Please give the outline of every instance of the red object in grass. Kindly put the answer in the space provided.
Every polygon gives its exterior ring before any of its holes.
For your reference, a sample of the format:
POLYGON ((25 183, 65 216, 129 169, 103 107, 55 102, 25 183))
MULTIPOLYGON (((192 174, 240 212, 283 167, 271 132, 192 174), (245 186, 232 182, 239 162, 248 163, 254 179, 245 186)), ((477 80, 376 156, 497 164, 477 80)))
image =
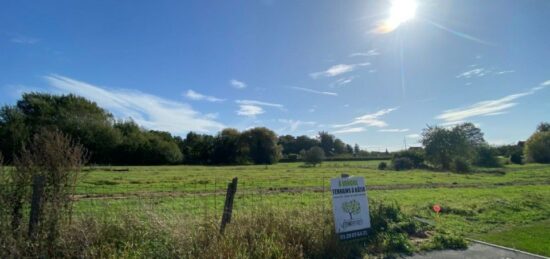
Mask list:
POLYGON ((441 208, 438 204, 434 204, 436 205, 432 205, 434 206, 432 207, 435 212, 438 213, 441 211, 441 208))

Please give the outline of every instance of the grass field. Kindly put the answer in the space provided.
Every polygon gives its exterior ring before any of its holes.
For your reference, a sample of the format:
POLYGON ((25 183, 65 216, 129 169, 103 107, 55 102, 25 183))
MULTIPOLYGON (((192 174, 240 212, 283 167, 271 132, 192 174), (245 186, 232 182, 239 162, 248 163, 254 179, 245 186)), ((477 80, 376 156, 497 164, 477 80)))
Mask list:
POLYGON ((487 169, 471 174, 459 174, 418 170, 397 172, 376 170, 379 161, 337 162, 325 163, 320 167, 311 168, 303 167, 301 163, 284 163, 267 166, 238 166, 216 167, 197 166, 99 167, 86 169, 77 187, 78 199, 75 212, 84 214, 113 215, 123 211, 142 211, 144 206, 166 214, 190 214, 206 218, 218 218, 221 214, 226 184, 233 177, 239 177, 239 187, 235 204, 235 217, 247 213, 254 214, 262 211, 257 207, 270 206, 281 208, 300 208, 313 211, 323 211, 330 207, 329 179, 344 173, 365 177, 369 198, 380 202, 397 203, 407 214, 434 222, 436 228, 466 236, 549 256, 550 216, 550 166, 538 164, 510 165, 503 168, 487 169), (432 204, 440 204, 443 209, 438 217, 431 209, 432 204))

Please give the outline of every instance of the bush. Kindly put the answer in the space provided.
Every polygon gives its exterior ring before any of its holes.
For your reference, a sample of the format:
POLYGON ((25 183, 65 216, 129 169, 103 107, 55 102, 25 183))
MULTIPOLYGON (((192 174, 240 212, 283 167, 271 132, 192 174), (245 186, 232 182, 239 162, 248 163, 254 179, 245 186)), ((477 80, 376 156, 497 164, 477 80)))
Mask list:
POLYGON ((488 146, 484 145, 477 148, 477 153, 475 161, 475 165, 482 167, 501 167, 502 165, 499 160, 495 153, 496 153, 494 149, 488 146))
POLYGON ((407 150, 405 151, 401 151, 397 153, 394 154, 393 159, 400 158, 408 158, 412 163, 412 167, 415 168, 422 168, 424 165, 425 155, 424 157, 424 152, 420 150, 420 151, 411 150, 407 150))
POLYGON ((315 166, 316 164, 320 164, 325 158, 325 154, 322 148, 315 146, 304 152, 303 151, 302 157, 305 164, 315 166))
POLYGON ((459 157, 454 159, 451 165, 451 170, 456 173, 466 173, 471 171, 471 166, 469 162, 466 159, 462 158, 459 157))
POLYGON ((537 132, 532 135, 527 141, 525 145, 525 153, 529 161, 540 163, 550 163, 550 131, 540 131, 542 132, 537 132))
POLYGON ((408 170, 412 169, 414 164, 413 164, 412 160, 407 157, 401 157, 393 159, 393 168, 398 171, 403 170, 408 170))
POLYGON ((380 170, 384 170, 387 169, 387 163, 385 162, 380 162, 378 165, 378 169, 380 170))
POLYGON ((523 159, 521 153, 513 153, 510 157, 510 162, 516 164, 523 164, 523 159))

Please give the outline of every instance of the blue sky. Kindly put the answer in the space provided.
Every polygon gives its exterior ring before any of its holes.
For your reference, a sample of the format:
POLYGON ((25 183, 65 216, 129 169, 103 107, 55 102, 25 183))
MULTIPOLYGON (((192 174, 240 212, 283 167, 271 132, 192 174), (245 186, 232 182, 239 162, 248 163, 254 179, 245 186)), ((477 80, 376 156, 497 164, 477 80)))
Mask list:
POLYGON ((505 144, 528 138, 540 121, 550 121, 550 1, 474 0, 416 1, 416 16, 383 34, 378 28, 391 16, 392 1, 332 1, 318 0, 284 1, 274 0, 252 1, 2 1, 0 11, 0 104, 13 104, 24 91, 42 91, 54 93, 74 93, 91 99, 120 118, 132 118, 145 127, 184 135, 190 130, 214 134, 225 126, 243 130, 255 126, 267 126, 280 134, 313 135, 322 130, 329 131, 348 143, 357 143, 368 150, 401 149, 405 138, 408 145, 417 145, 418 135, 426 125, 450 125, 462 121, 474 122, 481 127, 490 143, 505 144))

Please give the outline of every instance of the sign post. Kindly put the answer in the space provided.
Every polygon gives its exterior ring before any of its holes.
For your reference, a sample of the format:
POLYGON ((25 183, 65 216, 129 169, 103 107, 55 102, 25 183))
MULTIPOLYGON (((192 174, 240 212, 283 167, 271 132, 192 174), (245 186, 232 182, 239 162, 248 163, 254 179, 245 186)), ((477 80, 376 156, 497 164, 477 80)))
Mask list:
POLYGON ((366 192, 365 182, 363 177, 347 177, 343 176, 342 178, 335 178, 331 179, 331 189, 333 197, 333 210, 336 232, 339 236, 340 240, 347 240, 359 238, 367 236, 367 229, 370 228, 370 219, 368 202, 366 192))

